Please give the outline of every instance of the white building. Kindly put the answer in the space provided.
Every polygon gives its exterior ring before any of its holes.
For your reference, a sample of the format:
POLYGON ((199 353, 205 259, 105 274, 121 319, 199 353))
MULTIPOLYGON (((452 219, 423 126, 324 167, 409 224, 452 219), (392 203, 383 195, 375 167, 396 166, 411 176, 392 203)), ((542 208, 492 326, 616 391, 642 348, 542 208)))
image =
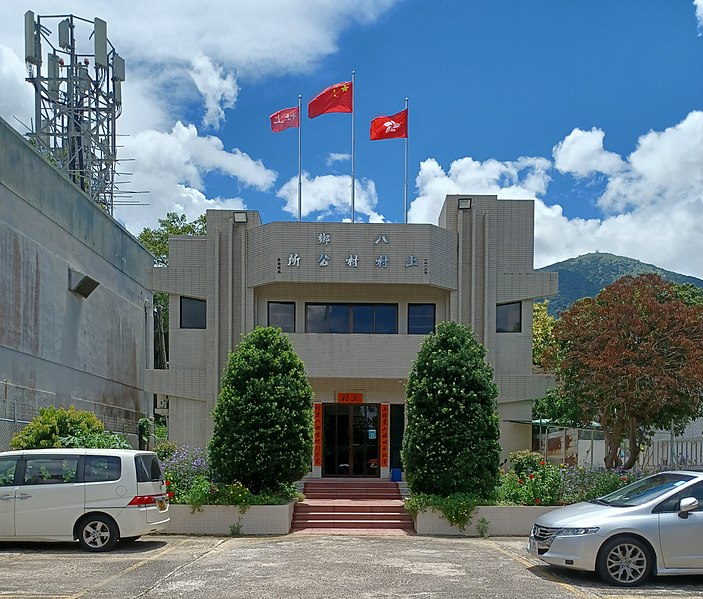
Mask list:
POLYGON ((532 372, 532 300, 556 293, 558 275, 533 270, 533 201, 497 200, 496 196, 447 196, 438 225, 299 222, 262 223, 256 211, 207 211, 207 236, 171 238, 169 267, 152 269, 152 290, 170 293, 170 368, 147 371, 147 387, 168 401, 170 438, 185 444, 205 447, 214 429, 211 417, 228 355, 243 334, 258 326, 279 326, 288 334, 304 363, 315 394, 315 446, 312 476, 388 476, 390 468, 400 467, 400 448, 405 419, 405 382, 423 337, 440 321, 451 320, 470 325, 488 353, 500 391, 501 442, 504 453, 531 447, 531 426, 510 421, 531 419, 531 401, 544 393, 550 378, 532 372))

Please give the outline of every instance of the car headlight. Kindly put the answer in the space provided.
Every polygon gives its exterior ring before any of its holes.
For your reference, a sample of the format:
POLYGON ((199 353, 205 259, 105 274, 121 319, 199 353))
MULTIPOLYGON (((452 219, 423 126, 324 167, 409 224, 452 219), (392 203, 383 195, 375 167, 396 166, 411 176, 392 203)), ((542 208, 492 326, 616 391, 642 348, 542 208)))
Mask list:
POLYGON ((557 531, 556 536, 579 536, 596 533, 599 529, 599 527, 582 527, 578 528, 563 528, 557 531))

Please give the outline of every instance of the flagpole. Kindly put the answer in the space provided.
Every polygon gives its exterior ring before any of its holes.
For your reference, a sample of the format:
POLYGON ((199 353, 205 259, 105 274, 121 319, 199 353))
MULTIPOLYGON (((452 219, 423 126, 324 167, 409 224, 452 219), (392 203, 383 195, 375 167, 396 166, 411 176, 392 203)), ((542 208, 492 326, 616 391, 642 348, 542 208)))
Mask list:
POLYGON ((302 95, 299 95, 298 102, 298 219, 300 223, 302 220, 302 187, 301 154, 301 139, 302 117, 302 95))
POLYGON ((351 219, 352 223, 355 222, 355 145, 354 127, 355 119, 355 87, 355 71, 352 71, 352 107, 351 130, 351 214, 352 218, 351 219))
MULTIPOLYGON (((408 134, 406 131, 405 144, 405 149, 404 164, 405 168, 404 187, 404 221, 407 225, 407 201, 408 179, 408 134)), ((405 110, 408 111, 408 98, 405 98, 405 110)))

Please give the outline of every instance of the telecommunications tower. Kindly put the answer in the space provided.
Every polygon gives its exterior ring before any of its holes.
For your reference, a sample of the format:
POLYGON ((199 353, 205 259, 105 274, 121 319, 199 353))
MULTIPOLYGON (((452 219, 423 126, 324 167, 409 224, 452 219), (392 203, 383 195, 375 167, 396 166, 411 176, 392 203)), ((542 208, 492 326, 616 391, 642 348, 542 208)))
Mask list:
POLYGON ((31 10, 25 13, 25 57, 28 73, 27 81, 33 85, 35 92, 35 112, 32 130, 28 135, 37 149, 92 199, 112 215, 115 205, 117 152, 115 123, 122 110, 121 84, 125 79, 125 62, 117 53, 107 37, 107 23, 97 17, 92 21, 69 15, 35 16, 31 10), (49 48, 44 62, 42 58, 42 44, 49 48), (57 35, 53 36, 46 24, 54 24, 57 35))

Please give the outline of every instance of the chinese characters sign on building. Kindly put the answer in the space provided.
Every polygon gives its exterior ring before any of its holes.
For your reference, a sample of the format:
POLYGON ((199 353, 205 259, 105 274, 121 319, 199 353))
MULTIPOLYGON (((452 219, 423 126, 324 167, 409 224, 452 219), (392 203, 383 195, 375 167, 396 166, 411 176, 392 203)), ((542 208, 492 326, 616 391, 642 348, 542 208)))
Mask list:
POLYGON ((363 404, 363 393, 353 392, 337 392, 337 402, 343 404, 363 404))

